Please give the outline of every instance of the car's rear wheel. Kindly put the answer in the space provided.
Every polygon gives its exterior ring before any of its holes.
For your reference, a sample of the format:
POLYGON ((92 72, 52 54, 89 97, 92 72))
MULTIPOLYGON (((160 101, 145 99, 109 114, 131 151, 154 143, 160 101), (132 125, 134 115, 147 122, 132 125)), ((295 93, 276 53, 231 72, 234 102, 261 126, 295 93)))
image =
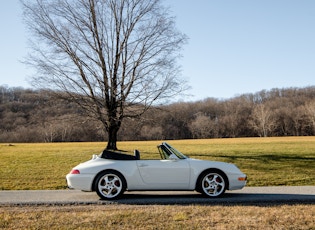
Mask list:
POLYGON ((96 192, 101 199, 105 199, 109 200, 112 199, 116 199, 121 196, 124 192, 126 188, 126 182, 123 176, 118 172, 111 170, 110 170, 102 172, 96 179, 95 188, 96 192))
POLYGON ((215 170, 211 170, 203 173, 200 178, 198 184, 198 191, 209 197, 218 197, 222 196, 225 192, 227 185, 227 180, 225 175, 221 172, 215 170))

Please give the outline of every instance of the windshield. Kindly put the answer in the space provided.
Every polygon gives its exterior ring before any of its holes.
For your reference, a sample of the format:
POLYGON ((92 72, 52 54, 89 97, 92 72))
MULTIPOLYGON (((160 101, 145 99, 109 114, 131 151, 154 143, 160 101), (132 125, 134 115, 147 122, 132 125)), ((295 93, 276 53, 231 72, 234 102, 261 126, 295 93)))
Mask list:
POLYGON ((159 151, 162 159, 186 159, 187 157, 176 149, 167 143, 165 142, 162 143, 162 144, 158 146, 159 151))

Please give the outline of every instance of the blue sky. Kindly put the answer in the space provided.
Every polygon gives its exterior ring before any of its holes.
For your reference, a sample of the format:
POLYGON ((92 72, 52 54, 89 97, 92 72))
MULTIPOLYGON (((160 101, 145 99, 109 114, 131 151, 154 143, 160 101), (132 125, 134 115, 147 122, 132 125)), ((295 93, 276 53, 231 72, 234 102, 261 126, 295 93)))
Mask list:
MULTIPOLYGON (((304 87, 315 85, 315 0, 198 0, 194 1, 188 0, 164 0, 165 4, 170 6, 176 19, 178 28, 190 38, 182 53, 183 57, 180 61, 183 71, 183 75, 188 81, 192 88, 188 93, 195 96, 183 98, 186 100, 200 100, 209 97, 224 99, 247 93, 254 93, 264 89, 269 90, 273 88, 304 87)), ((1 4, 0 15, 1 40, 0 45, 0 85, 30 87, 26 79, 33 71, 20 62, 27 55, 27 34, 22 22, 21 10, 18 0, 8 0, 1 4)))

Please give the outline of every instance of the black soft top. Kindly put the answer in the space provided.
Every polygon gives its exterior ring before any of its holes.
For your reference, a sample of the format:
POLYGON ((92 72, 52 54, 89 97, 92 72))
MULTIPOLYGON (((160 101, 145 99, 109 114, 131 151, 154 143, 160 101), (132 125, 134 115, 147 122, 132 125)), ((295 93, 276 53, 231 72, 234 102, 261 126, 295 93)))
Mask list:
POLYGON ((100 156, 100 157, 105 159, 120 160, 138 160, 137 156, 135 156, 119 152, 110 151, 108 150, 104 150, 100 156))

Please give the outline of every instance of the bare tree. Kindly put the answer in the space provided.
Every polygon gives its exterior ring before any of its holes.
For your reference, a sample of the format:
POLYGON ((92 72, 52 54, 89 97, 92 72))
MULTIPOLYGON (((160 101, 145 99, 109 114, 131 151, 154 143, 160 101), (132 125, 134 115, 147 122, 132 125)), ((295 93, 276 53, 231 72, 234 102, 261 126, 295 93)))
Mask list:
POLYGON ((272 111, 264 104, 257 104, 254 108, 252 112, 252 118, 249 123, 253 128, 256 132, 257 131, 260 137, 268 137, 269 134, 273 129, 275 125, 275 122, 272 117, 272 111))
POLYGON ((315 133, 315 101, 310 101, 305 104, 305 110, 306 116, 307 116, 310 123, 310 125, 312 128, 313 136, 315 133))
POLYGON ((189 125, 190 130, 193 136, 193 138, 201 138, 201 139, 213 137, 218 137, 218 131, 217 122, 213 120, 210 119, 210 117, 203 114, 198 113, 196 116, 195 120, 192 121, 189 125))
POLYGON ((161 0, 21 0, 23 5, 25 20, 31 34, 32 52, 27 59, 26 63, 37 68, 37 74, 32 78, 37 86, 66 92, 68 98, 77 103, 94 119, 101 121, 108 134, 108 140, 107 149, 116 149, 117 133, 121 125, 122 120, 127 117, 139 117, 154 103, 173 96, 184 90, 186 86, 181 78, 178 78, 180 70, 176 60, 180 56, 179 52, 187 40, 186 36, 176 29, 174 18, 170 16, 168 9, 161 4, 161 0))

